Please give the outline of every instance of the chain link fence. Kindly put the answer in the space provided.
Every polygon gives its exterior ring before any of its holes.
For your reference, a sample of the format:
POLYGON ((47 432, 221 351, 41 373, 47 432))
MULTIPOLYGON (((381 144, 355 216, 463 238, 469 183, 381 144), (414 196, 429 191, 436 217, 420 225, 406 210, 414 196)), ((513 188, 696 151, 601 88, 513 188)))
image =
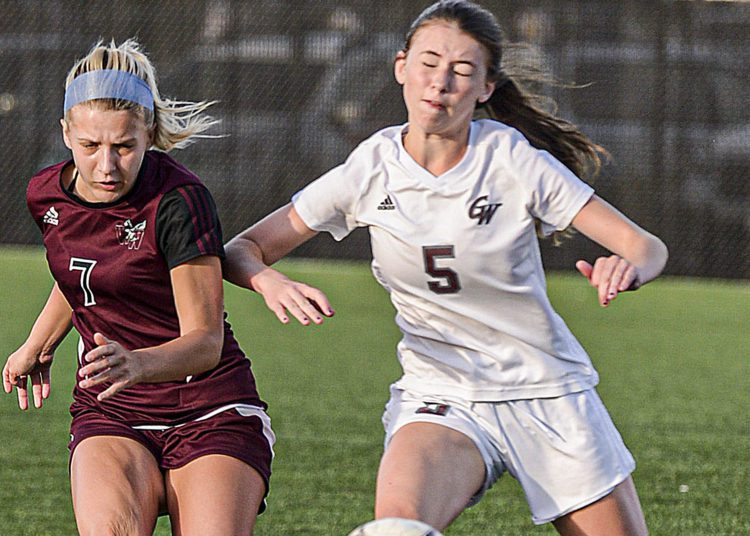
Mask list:
MULTIPOLYGON (((392 73, 392 61, 410 21, 429 2, 406 0, 131 0, 114 3, 101 0, 0 0, 0 176, 6 185, 0 203, 0 243, 40 244, 38 233, 25 208, 25 184, 37 169, 68 157, 59 128, 66 71, 98 39, 137 37, 156 64, 161 93, 172 98, 219 101, 212 113, 223 120, 220 139, 204 140, 174 155, 201 176, 216 197, 227 239, 288 200, 297 189, 343 160, 356 144, 382 126, 405 121, 405 110, 392 73)), ((747 105, 750 56, 750 2, 562 0, 485 0, 482 4, 496 13, 510 40, 528 42, 558 78, 586 86, 554 92, 560 112, 612 152, 613 160, 595 185, 601 195, 668 244, 671 253, 668 274, 750 279, 750 109, 747 105)), ((321 235, 295 252, 305 256, 368 258, 369 246, 366 232, 356 231, 342 246, 321 235)), ((579 237, 561 247, 543 244, 547 267, 568 270, 580 255, 591 257, 601 250, 579 237)))

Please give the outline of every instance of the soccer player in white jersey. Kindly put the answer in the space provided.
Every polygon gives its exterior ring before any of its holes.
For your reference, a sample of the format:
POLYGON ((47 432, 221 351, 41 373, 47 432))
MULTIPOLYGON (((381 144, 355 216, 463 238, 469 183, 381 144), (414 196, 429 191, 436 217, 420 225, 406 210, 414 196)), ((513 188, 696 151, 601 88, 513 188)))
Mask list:
POLYGON ((535 107, 533 98, 501 66, 502 35, 494 15, 473 3, 453 0, 431 5, 415 20, 395 61, 395 74, 408 110, 408 124, 382 129, 358 146, 345 162, 308 185, 284 206, 233 239, 227 246, 226 279, 259 292, 282 322, 289 322, 289 313, 306 325, 334 314, 324 294, 268 267, 318 232, 326 231, 339 241, 356 227, 367 226, 371 235, 374 275, 390 294, 403 337, 397 348, 404 375, 393 384, 384 416, 385 448, 377 479, 375 516, 419 519, 442 531, 507 470, 524 488, 535 524, 550 522, 563 535, 640 535, 648 533, 631 475, 635 464, 596 393, 597 374, 588 356, 547 299, 537 235, 559 233, 571 226, 612 252, 591 264, 579 260, 577 268, 597 290, 599 303, 606 307, 620 292, 636 289, 660 275, 668 255, 665 245, 601 199, 579 177, 590 178, 600 169, 602 150, 570 123, 535 107), (474 120, 478 107, 491 119, 474 120))

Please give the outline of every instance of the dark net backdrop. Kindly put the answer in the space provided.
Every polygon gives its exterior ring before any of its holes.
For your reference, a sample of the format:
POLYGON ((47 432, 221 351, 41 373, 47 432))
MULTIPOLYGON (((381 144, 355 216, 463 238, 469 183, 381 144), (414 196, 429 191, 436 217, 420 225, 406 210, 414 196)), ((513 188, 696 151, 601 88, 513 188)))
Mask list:
MULTIPOLYGON (((0 0, 0 173, 5 189, 0 201, 0 243, 39 244, 39 235, 24 207, 26 181, 37 169, 68 157, 59 130, 65 72, 98 38, 118 40, 137 35, 156 65, 162 94, 173 98, 220 101, 212 113, 223 120, 220 139, 204 140, 174 155, 199 174, 215 195, 227 239, 288 200, 296 190, 345 158, 350 149, 378 128, 406 120, 399 89, 392 76, 392 60, 409 22, 428 2, 405 0, 193 0, 145 1, 0 0)), ((595 185, 600 194, 669 244, 671 255, 667 270, 670 274, 736 278, 750 278, 750 108, 747 103, 750 86, 750 4, 736 2, 660 1, 488 0, 483 4, 497 14, 509 39, 526 42, 560 79, 589 86, 554 92, 562 114, 611 151, 613 160, 595 185)), ((296 251, 297 255, 363 259, 369 256, 368 234, 359 230, 341 245, 322 235, 296 251)), ((577 237, 561 248, 543 244, 547 267, 569 270, 579 255, 597 255, 598 248, 577 237)))

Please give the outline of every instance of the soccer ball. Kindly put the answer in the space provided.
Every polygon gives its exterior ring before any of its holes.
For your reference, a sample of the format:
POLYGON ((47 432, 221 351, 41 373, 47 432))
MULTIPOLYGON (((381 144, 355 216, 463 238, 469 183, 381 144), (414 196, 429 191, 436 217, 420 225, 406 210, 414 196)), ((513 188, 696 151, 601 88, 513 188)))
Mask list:
POLYGON ((425 523, 415 520, 399 518, 385 518, 368 522, 354 529, 348 536, 443 536, 440 532, 425 523))

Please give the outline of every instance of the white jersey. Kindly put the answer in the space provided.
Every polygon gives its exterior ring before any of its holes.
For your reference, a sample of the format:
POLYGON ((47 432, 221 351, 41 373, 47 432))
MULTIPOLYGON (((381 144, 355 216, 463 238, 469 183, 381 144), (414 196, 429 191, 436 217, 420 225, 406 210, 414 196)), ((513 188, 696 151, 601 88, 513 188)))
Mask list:
POLYGON ((328 172, 293 196, 293 203, 302 220, 313 230, 329 232, 339 241, 356 227, 369 226, 373 256, 372 269, 376 278, 389 293, 403 337, 397 347, 403 375, 395 384, 421 395, 457 396, 469 401, 496 401, 557 396, 590 388, 599 380, 588 356, 549 302, 535 225, 539 220, 545 233, 566 229, 594 191, 548 153, 534 149, 517 130, 493 120, 472 121, 467 152, 456 166, 436 178, 413 160, 402 145, 402 134, 409 125, 389 127, 374 134, 355 149, 345 163, 328 172))

